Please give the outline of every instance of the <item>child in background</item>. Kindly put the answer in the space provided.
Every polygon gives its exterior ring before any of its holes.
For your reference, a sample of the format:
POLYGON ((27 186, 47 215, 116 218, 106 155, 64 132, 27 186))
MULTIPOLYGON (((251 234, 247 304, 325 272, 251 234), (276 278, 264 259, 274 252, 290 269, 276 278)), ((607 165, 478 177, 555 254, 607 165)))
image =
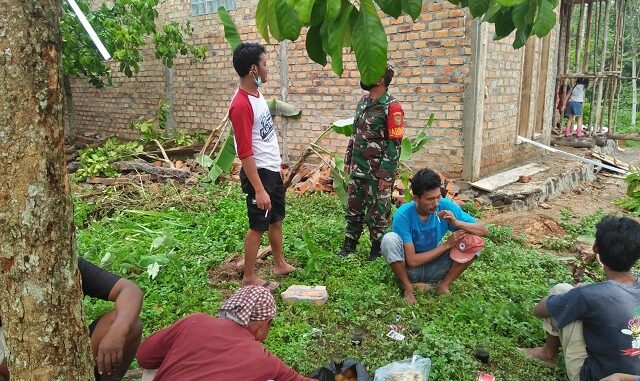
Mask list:
POLYGON ((588 87, 589 79, 581 77, 577 79, 576 83, 567 95, 568 102, 566 102, 566 109, 565 114, 568 118, 566 128, 564 134, 565 137, 571 137, 573 133, 573 126, 574 116, 577 124, 576 136, 581 137, 585 135, 582 129, 583 117, 583 105, 585 97, 586 89, 588 87))

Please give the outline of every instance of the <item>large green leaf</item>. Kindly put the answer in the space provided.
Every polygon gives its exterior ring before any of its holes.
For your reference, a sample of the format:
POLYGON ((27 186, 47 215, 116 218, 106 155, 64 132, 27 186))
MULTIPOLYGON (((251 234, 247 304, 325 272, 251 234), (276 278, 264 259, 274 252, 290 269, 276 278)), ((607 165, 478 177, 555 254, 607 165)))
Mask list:
POLYGON ((387 37, 372 0, 362 0, 361 5, 360 14, 354 26, 352 38, 352 44, 361 78, 362 82, 366 84, 372 84, 377 82, 383 75, 387 66, 387 52, 388 44, 387 37))
POLYGON ((552 0, 542 0, 538 12, 533 28, 532 33, 539 37, 544 37, 552 30, 556 23, 556 16, 553 5, 552 0))
POLYGON ((473 17, 479 17, 485 14, 486 13, 489 7, 489 0, 474 0, 469 3, 469 9, 473 17))
POLYGON ((347 203, 347 198, 348 194, 347 191, 349 180, 349 174, 337 168, 340 162, 340 167, 344 168, 344 160, 335 154, 334 159, 336 163, 336 167, 331 168, 331 173, 333 180, 333 187, 338 197, 345 206, 347 203))
POLYGON ((484 13, 483 21, 489 22, 491 23, 495 23, 496 16, 498 12, 501 9, 501 5, 495 0, 489 0, 489 6, 485 14, 484 13))
POLYGON ((312 25, 307 32, 306 39, 305 43, 307 52, 310 58, 315 62, 323 66, 327 65, 327 59, 326 54, 322 46, 322 39, 320 35, 320 26, 316 25, 312 25))
POLYGON ((335 121, 332 126, 333 131, 337 133, 348 137, 352 136, 353 132, 354 117, 351 118, 343 119, 335 121))
POLYGON ((515 28, 515 26, 512 19, 511 8, 506 9, 502 9, 497 17, 495 25, 495 39, 498 40, 503 38, 509 35, 515 28))
POLYGON ((228 172, 231 168, 236 156, 236 152, 234 142, 234 135, 231 129, 230 130, 221 149, 218 153, 213 161, 212 166, 210 167, 208 176, 211 181, 217 180, 219 176, 223 173, 228 172))
POLYGON ((270 34, 274 37, 279 41, 283 41, 285 39, 281 33, 276 10, 276 0, 269 0, 268 9, 267 20, 270 34))
POLYGON ((311 19, 312 12, 315 0, 289 0, 289 3, 294 5, 299 18, 302 22, 302 23, 306 25, 310 23, 311 19))
POLYGON ((402 13, 402 0, 375 0, 375 1, 384 13, 397 19, 402 13))
POLYGON ((326 6, 327 4, 325 20, 331 21, 335 20, 338 16, 340 12, 342 5, 342 4, 341 0, 326 0, 326 6))
POLYGON ((297 119, 301 118, 302 114, 301 110, 296 106, 278 99, 272 99, 267 102, 271 115, 281 115, 292 118, 297 119))
POLYGON ((283 38, 295 41, 300 36, 300 32, 303 24, 299 18, 296 9, 292 6, 290 6, 287 0, 271 0, 275 2, 275 10, 278 28, 283 38))
POLYGON ((522 28, 517 30, 512 45, 514 49, 518 49, 524 46, 529 38, 531 34, 532 25, 526 25, 522 28))
POLYGON ((316 0, 313 7, 311 16, 310 25, 313 26, 319 26, 323 24, 327 10, 326 0, 316 0))
POLYGON ((266 42, 270 44, 269 35, 268 25, 269 3, 270 0, 259 0, 256 11, 256 26, 259 32, 266 42))
POLYGON ((399 160, 401 161, 405 161, 410 159, 413 153, 411 140, 407 137, 402 138, 401 147, 401 151, 399 160))
MULTIPOLYGON (((516 28, 523 28, 526 24, 526 16, 529 11, 529 3, 530 2, 526 1, 510 9, 513 23, 516 28)), ((496 23, 496 29, 498 26, 496 21, 496 23)))
POLYGON ((536 19, 537 14, 539 6, 540 1, 542 0, 529 0, 528 5, 528 10, 525 16, 525 23, 529 25, 533 25, 536 19))
POLYGON ((328 34, 327 39, 328 44, 327 47, 327 51, 331 58, 332 70, 339 76, 341 76, 343 72, 343 52, 342 52, 345 33, 345 29, 349 27, 349 20, 350 14, 353 9, 353 6, 349 4, 341 11, 339 17, 327 29, 328 34))
POLYGON ((234 50, 241 43, 241 39, 234 23, 230 16, 225 8, 221 6, 218 9, 218 14, 224 27, 225 38, 230 45, 232 50, 234 50))
POLYGON ((213 164, 213 159, 211 159, 208 155, 200 154, 196 156, 196 162, 204 168, 208 168, 212 166, 213 164))
POLYGON ((528 0, 496 0, 499 5, 506 7, 511 7, 513 6, 527 1, 528 0))
MULTIPOLYGON (((414 21, 417 20, 420 15, 422 11, 422 0, 402 0, 402 8, 404 12, 411 16, 414 21)), ((474 1, 476 0, 471 0, 474 1)))

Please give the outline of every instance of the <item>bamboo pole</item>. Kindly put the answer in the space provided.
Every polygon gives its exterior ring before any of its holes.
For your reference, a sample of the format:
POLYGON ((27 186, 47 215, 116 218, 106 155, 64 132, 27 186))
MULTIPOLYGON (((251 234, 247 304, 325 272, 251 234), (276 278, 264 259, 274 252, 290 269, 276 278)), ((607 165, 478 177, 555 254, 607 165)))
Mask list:
MULTIPOLYGON (((608 47, 608 31, 610 8, 610 1, 606 0, 605 5, 603 32, 603 39, 599 69, 600 73, 605 71, 606 55, 608 47)), ((601 132, 603 116, 603 109, 602 105, 604 86, 604 82, 602 79, 598 84, 596 100, 593 109, 595 109, 596 125, 598 132, 601 132)), ((591 136, 595 134, 595 129, 590 129, 591 136)))
POLYGON ((570 59, 571 33, 571 21, 573 8, 570 0, 567 5, 567 13, 566 22, 567 24, 565 30, 565 47, 564 45, 565 50, 564 55, 565 69, 564 73, 566 74, 570 69, 570 59))
MULTIPOLYGON (((597 72, 597 54, 599 47, 599 42, 601 26, 602 2, 598 2, 594 5, 597 7, 595 12, 594 19, 594 23, 595 25, 593 38, 594 44, 592 59, 592 68, 593 72, 597 72)), ((591 84, 592 88, 590 102, 590 112, 588 126, 589 124, 589 131, 592 131, 596 125, 597 118, 595 114, 595 106, 596 92, 595 90, 599 81, 598 79, 595 79, 592 85, 591 84)))
POLYGON ((580 13, 578 23, 576 41, 576 46, 575 53, 576 51, 575 60, 575 65, 576 71, 581 71, 582 42, 584 31, 585 33, 584 27, 585 5, 585 0, 581 0, 580 7, 580 13))
POLYGON ((586 35, 583 61, 583 65, 582 72, 588 72, 588 66, 589 51, 591 38, 591 25, 593 10, 594 3, 593 2, 589 4, 588 3, 588 7, 586 23, 586 28, 585 37, 586 35))

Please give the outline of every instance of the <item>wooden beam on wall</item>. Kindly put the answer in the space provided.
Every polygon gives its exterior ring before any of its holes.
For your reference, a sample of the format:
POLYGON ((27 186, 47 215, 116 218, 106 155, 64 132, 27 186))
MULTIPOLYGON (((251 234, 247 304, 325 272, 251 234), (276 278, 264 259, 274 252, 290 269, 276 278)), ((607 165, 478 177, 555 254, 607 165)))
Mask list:
POLYGON ((471 61, 472 69, 471 78, 471 82, 465 93, 464 100, 464 113, 463 117, 464 133, 464 142, 465 146, 462 178, 469 181, 474 181, 480 178, 481 159, 483 140, 484 108, 484 96, 485 92, 487 48, 489 37, 488 24, 477 19, 472 22, 471 41, 472 50, 471 61))

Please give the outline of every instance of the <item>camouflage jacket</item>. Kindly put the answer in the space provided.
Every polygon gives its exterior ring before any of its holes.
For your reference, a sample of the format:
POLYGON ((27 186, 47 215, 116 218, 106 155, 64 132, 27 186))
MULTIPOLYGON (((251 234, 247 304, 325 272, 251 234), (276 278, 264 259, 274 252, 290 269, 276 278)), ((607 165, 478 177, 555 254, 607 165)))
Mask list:
POLYGON ((397 167, 400 154, 400 145, 404 130, 404 113, 398 100, 387 92, 374 102, 368 96, 364 96, 360 101, 355 112, 353 132, 348 144, 345 160, 345 164, 350 166, 351 176, 379 180, 392 181, 397 167))

